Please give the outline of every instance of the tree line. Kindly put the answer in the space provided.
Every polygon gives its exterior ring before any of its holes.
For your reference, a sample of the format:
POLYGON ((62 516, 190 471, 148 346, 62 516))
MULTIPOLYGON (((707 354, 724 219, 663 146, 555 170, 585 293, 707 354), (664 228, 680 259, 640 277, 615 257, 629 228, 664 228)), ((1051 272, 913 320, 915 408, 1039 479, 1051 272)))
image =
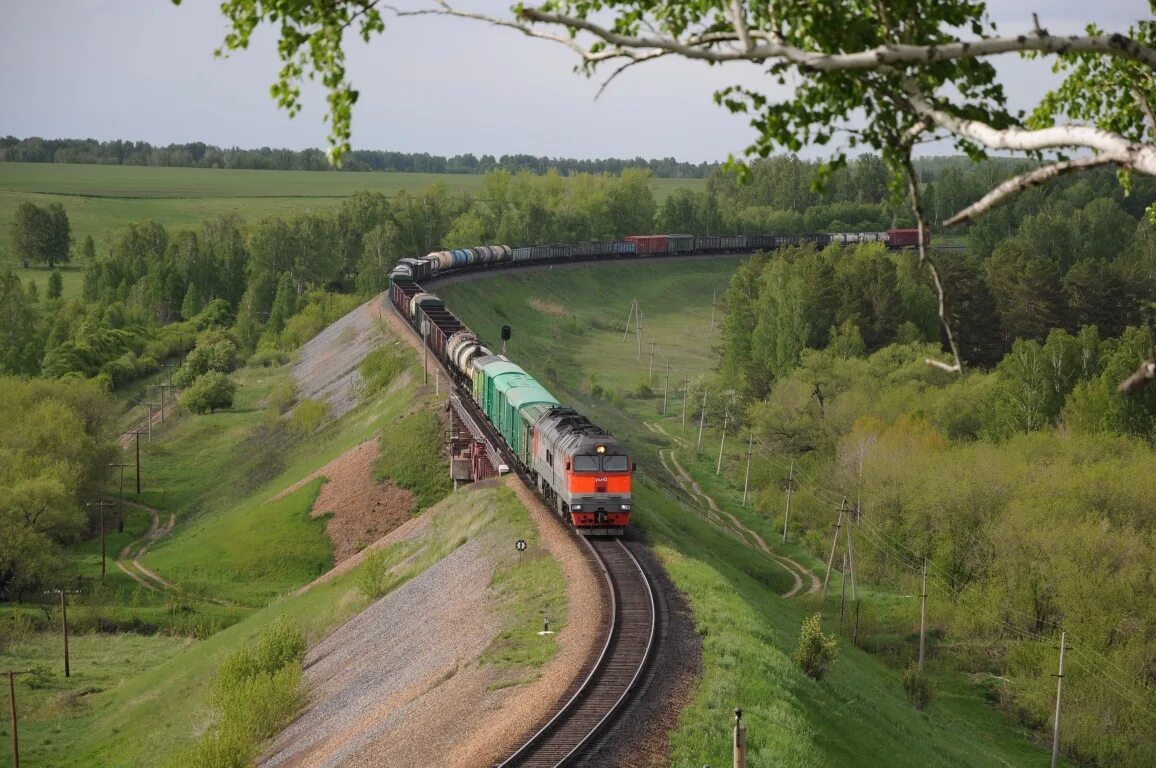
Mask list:
MULTIPOLYGON (((324 151, 314 148, 299 150, 265 147, 249 149, 220 147, 200 142, 178 143, 161 146, 142 141, 75 139, 0 137, 0 162, 57 163, 269 170, 334 171, 324 151)), ((553 158, 523 154, 477 156, 471 153, 451 156, 378 150, 357 149, 346 154, 341 171, 372 171, 456 174, 483 174, 496 170, 542 174, 554 168, 564 175, 609 173, 618 174, 629 168, 646 168, 659 178, 706 178, 720 167, 719 163, 690 163, 670 157, 658 159, 578 158, 553 158)))

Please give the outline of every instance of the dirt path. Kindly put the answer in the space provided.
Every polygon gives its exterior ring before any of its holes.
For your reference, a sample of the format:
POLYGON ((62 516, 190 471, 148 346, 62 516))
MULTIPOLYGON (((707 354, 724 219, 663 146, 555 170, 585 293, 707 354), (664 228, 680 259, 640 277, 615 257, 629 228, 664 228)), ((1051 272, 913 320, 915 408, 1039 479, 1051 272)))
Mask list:
POLYGON ((161 527, 161 511, 138 502, 126 501, 125 504, 149 512, 152 518, 149 530, 142 536, 126 545, 117 556, 115 563, 118 568, 135 581, 152 591, 163 592, 175 589, 172 584, 142 564, 139 560, 155 542, 172 531, 175 524, 175 516, 170 514, 168 522, 165 526, 161 527))
MULTIPOLYGON (((791 598, 801 594, 813 594, 820 589, 821 583, 817 575, 800 563, 789 557, 776 553, 760 534, 747 526, 735 516, 722 508, 685 469, 677 460, 675 449, 658 450, 660 460, 667 471, 692 498, 700 499, 706 503, 708 516, 735 534, 746 543, 754 546, 783 567, 793 578, 792 587, 781 595, 785 598, 791 598), (802 592, 805 580, 810 580, 806 592, 802 592), (664 453, 669 455, 669 464, 664 453)), ((660 424, 644 422, 645 426, 651 431, 666 436, 681 446, 685 441, 668 433, 660 424)))

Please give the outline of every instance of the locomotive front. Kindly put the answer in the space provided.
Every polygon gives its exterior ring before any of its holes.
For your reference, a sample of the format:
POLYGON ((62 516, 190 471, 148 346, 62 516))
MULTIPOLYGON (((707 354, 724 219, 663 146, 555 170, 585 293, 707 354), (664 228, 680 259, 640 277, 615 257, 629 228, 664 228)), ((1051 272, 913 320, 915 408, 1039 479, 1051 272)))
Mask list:
POLYGON ((572 524, 582 533, 590 535, 621 535, 628 523, 631 507, 631 486, 632 464, 621 444, 609 434, 597 435, 584 435, 567 448, 569 452, 567 478, 568 504, 572 524))

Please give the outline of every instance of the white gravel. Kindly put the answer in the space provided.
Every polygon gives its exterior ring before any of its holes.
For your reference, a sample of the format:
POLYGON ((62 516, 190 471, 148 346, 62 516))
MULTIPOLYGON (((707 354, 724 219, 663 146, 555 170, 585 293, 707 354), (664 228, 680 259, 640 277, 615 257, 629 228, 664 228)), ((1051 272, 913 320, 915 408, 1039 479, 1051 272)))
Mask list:
POLYGON ((299 399, 325 400, 330 406, 329 417, 334 420, 357 405, 357 396, 362 380, 358 366, 367 355, 380 345, 385 337, 377 321, 383 317, 383 294, 375 297, 331 325, 300 348, 298 361, 292 370, 297 383, 299 399))
POLYGON ((391 738, 405 724, 426 693, 455 676, 461 666, 478 657, 499 630, 486 610, 485 594, 494 569, 482 556, 478 539, 463 545, 443 560, 377 602, 314 647, 306 657, 306 675, 313 703, 277 740, 263 766, 405 765, 387 756, 421 746, 391 738))

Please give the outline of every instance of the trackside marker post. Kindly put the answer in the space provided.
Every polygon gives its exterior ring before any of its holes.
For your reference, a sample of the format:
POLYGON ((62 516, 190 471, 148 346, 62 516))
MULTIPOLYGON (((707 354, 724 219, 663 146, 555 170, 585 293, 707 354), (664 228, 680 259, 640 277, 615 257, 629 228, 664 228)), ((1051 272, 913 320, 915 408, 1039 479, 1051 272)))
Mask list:
POLYGON ((743 710, 739 708, 734 709, 735 723, 733 734, 733 764, 734 768, 746 768, 746 730, 741 721, 743 710))

